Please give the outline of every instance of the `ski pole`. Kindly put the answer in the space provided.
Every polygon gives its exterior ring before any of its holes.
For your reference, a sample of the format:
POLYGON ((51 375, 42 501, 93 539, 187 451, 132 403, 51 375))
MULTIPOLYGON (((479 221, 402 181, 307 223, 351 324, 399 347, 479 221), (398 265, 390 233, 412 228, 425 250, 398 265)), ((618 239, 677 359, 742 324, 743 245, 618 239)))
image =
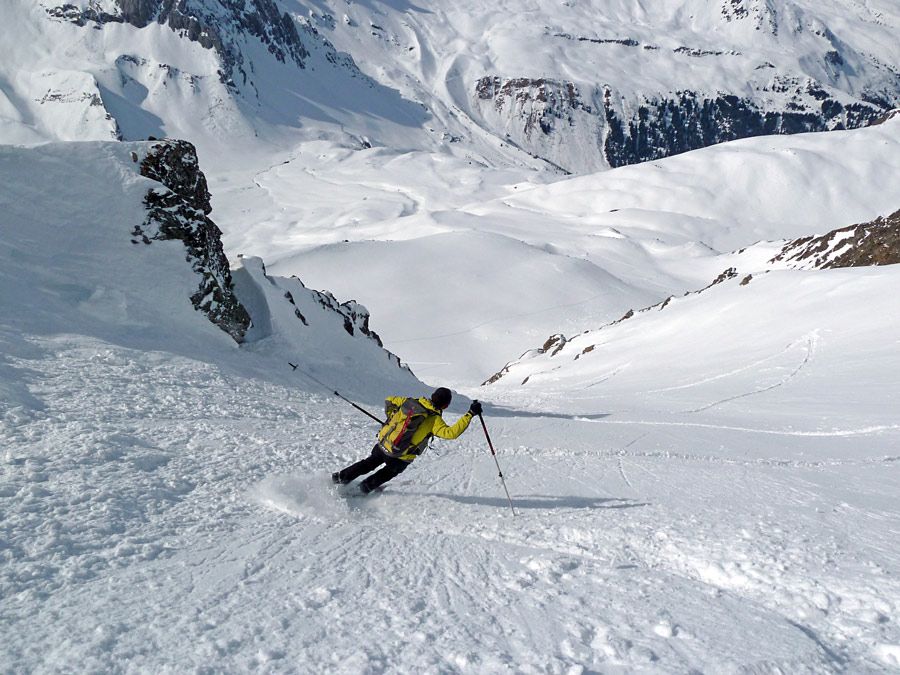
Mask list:
POLYGON ((288 362, 294 371, 298 371, 336 396, 349 404, 356 409, 380 424, 384 426, 385 422, 352 401, 348 399, 341 394, 302 369, 300 369, 298 365, 288 362))
POLYGON ((491 453, 493 457, 498 470, 498 474, 505 491, 511 509, 514 516, 517 515, 515 510, 498 461, 494 448, 487 430, 485 422, 481 413, 478 414, 491 453))

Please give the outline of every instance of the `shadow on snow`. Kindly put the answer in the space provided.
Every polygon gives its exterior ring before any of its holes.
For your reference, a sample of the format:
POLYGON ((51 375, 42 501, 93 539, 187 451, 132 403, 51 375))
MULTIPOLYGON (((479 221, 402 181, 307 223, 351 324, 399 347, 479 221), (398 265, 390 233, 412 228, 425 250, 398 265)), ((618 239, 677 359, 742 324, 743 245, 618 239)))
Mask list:
POLYGON ((578 414, 528 410, 523 410, 498 406, 493 405, 487 402, 483 402, 484 410, 485 414, 495 417, 543 418, 553 418, 573 420, 591 420, 609 417, 612 413, 578 414))
MULTIPOLYGON (((526 497, 512 498, 513 506, 518 509, 617 509, 634 508, 648 506, 649 502, 642 502, 625 498, 587 497, 542 495, 533 495, 526 497)), ((405 494, 427 497, 436 497, 453 501, 464 504, 508 508, 509 502, 503 497, 492 497, 476 496, 442 493, 409 492, 405 494)))

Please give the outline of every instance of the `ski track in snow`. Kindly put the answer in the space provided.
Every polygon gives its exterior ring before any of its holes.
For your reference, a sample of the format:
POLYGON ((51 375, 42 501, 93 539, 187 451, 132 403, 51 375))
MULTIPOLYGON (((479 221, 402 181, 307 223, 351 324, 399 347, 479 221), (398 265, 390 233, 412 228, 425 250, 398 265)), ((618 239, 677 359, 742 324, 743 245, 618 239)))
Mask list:
POLYGON ((328 483, 327 473, 367 453, 374 430, 355 414, 322 397, 226 373, 212 365, 164 354, 145 355, 79 337, 33 340, 31 356, 9 360, 30 377, 32 394, 44 407, 21 405, 4 412, 2 430, 4 468, 0 490, 3 519, 0 624, 3 640, 0 668, 14 672, 39 662, 46 671, 77 664, 81 670, 207 670, 278 672, 527 672, 741 670, 800 672, 877 671, 895 666, 900 604, 899 512, 886 469, 897 472, 896 455, 873 455, 834 462, 731 457, 691 447, 691 434, 667 438, 672 450, 648 451, 655 439, 646 433, 617 443, 619 426, 585 434, 581 422, 555 419, 555 438, 593 442, 594 450, 533 446, 505 449, 508 439, 527 438, 543 418, 488 418, 519 517, 512 517, 478 427, 454 443, 438 443, 380 496, 343 500, 328 483), (752 644, 735 639, 750 629, 759 639, 752 644))
MULTIPOLYGON (((782 352, 764 357, 741 367, 684 384, 649 390, 643 393, 649 394, 653 394, 677 391, 699 386, 749 372, 754 373, 758 372, 761 366, 790 352, 796 345, 796 343, 790 343, 782 352)), ((809 351, 807 350, 806 357, 803 361, 804 365, 809 356, 809 351)))
POLYGON ((855 429, 831 430, 832 431, 814 430, 770 429, 737 426, 731 425, 693 422, 638 420, 624 420, 592 419, 588 417, 575 415, 576 420, 594 424, 659 426, 666 427, 684 427, 725 431, 734 431, 747 433, 785 436, 830 438, 831 437, 848 437, 874 435, 885 432, 891 432, 900 429, 900 425, 889 424, 868 426, 855 429))
MULTIPOLYGON (((812 359, 814 355, 817 337, 814 333, 806 338, 805 353, 802 360, 793 371, 789 373, 781 380, 773 384, 752 391, 739 394, 725 398, 695 409, 683 411, 689 413, 695 413, 705 411, 723 404, 767 392, 785 385, 795 378, 812 359)), ((798 343, 795 343, 787 347, 786 352, 790 351, 798 343)))

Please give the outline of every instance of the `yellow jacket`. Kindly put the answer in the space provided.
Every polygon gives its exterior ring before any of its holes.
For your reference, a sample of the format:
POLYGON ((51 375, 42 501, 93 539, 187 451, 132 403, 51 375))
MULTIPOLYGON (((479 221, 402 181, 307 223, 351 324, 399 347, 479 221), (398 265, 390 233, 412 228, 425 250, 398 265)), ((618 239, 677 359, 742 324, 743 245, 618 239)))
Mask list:
POLYGON ((385 401, 387 422, 378 433, 378 444, 382 451, 389 456, 407 462, 411 462, 424 451, 433 436, 449 440, 457 439, 468 427, 472 419, 471 413, 467 412, 452 425, 447 425, 441 417, 441 413, 428 398, 389 397, 385 401))

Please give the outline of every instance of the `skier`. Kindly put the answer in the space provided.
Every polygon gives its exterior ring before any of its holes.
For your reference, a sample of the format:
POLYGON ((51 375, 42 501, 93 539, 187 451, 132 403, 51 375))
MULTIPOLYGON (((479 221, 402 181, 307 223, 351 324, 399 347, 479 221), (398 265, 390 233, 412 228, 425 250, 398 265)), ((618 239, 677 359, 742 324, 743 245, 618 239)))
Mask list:
POLYGON ((451 426, 445 423, 440 414, 450 405, 452 395, 449 389, 441 387, 434 391, 430 398, 389 397, 385 401, 386 422, 378 433, 378 441, 373 448, 370 456, 332 474, 332 481, 337 484, 345 484, 384 465, 380 470, 363 480, 359 488, 362 494, 367 494, 405 470, 413 460, 423 452, 434 435, 447 440, 457 439, 468 427, 473 417, 482 413, 482 406, 477 400, 473 401, 468 411, 451 426))

